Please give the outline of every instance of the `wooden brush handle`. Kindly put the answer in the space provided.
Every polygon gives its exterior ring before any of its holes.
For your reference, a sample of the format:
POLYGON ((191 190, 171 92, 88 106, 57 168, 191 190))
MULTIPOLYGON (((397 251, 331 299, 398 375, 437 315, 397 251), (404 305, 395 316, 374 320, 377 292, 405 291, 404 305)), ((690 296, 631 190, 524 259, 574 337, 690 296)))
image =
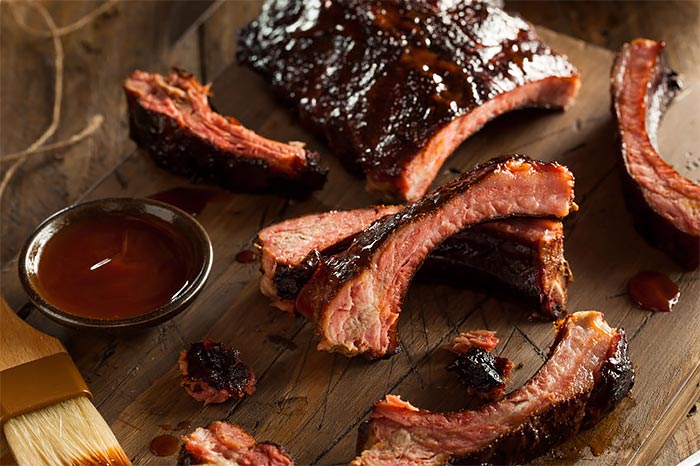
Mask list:
POLYGON ((2 296, 0 296, 0 341, 0 371, 58 353, 66 352, 64 346, 55 338, 47 335, 33 328, 18 317, 9 307, 2 296))

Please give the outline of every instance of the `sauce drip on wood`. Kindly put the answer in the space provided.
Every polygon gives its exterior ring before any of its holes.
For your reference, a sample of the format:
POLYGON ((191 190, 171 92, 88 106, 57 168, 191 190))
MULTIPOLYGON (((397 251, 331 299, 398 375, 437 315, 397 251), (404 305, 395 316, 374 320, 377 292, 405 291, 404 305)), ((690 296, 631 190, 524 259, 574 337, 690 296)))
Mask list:
POLYGON ((679 288, 667 275, 658 272, 644 271, 635 275, 628 283, 627 289, 630 299, 643 309, 657 311, 670 312, 672 308, 678 301, 680 297, 680 292, 679 288))
POLYGON ((172 435, 168 434, 156 436, 151 442, 150 445, 150 450, 154 455, 162 457, 166 456, 170 456, 174 454, 179 450, 180 446, 180 442, 178 438, 172 435))
POLYGON ((35 286, 45 300, 60 310, 77 316, 104 319, 128 318, 147 313, 173 300, 196 276, 197 269, 193 252, 189 241, 172 226, 157 217, 145 214, 138 216, 115 213, 104 213, 74 220, 55 233, 46 243, 40 253, 35 286))
POLYGON ((257 260, 257 255, 254 251, 248 250, 243 250, 239 252, 235 255, 235 260, 240 263, 251 263, 257 260))
POLYGON ((195 217, 201 213, 206 206, 218 194, 214 190, 179 187, 156 193, 149 196, 149 198, 170 204, 186 212, 195 217))
POLYGON ((191 427, 191 422, 188 420, 182 420, 176 425, 177 429, 190 429, 191 427))

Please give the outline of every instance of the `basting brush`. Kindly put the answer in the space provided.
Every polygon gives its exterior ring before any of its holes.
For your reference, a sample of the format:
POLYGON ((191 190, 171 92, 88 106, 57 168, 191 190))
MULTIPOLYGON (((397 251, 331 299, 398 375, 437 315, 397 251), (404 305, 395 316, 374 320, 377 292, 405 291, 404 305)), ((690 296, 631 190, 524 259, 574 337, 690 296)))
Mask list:
POLYGON ((8 443, 19 466, 132 466, 130 462, 108 425, 91 402, 91 393, 64 347, 58 340, 34 329, 19 318, 0 296, 0 420, 8 443))

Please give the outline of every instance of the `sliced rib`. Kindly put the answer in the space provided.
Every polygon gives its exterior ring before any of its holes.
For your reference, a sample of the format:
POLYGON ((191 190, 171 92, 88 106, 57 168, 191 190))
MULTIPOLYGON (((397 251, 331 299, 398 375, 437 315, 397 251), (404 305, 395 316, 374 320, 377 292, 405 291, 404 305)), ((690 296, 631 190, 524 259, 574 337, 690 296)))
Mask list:
POLYGON ((396 332, 402 301, 412 277, 429 253, 440 243, 457 232, 477 223, 514 216, 542 216, 563 217, 576 208, 573 199, 573 176, 566 168, 557 164, 532 161, 523 155, 493 160, 479 166, 395 214, 379 219, 357 236, 347 250, 324 259, 297 298, 296 305, 299 312, 316 323, 316 329, 320 338, 319 349, 340 352, 350 356, 364 353, 369 357, 382 357, 393 353, 399 347, 396 332))
POLYGON ((567 287, 574 277, 564 256, 564 235, 562 221, 538 218, 515 218, 505 220, 488 222, 460 231, 435 248, 430 254, 419 271, 418 278, 465 287, 492 290, 497 293, 509 291, 518 298, 524 298, 528 304, 538 310, 537 316, 548 319, 561 318, 566 313, 567 287))
POLYGON ((586 311, 572 314, 559 324, 549 359, 529 382, 500 401, 486 405, 479 409, 448 413, 434 413, 416 408, 396 396, 388 395, 385 400, 375 404, 368 424, 362 427, 358 441, 358 450, 363 450, 351 464, 357 466, 401 465, 406 466, 456 464, 523 464, 576 434, 580 429, 591 427, 616 406, 629 391, 634 383, 634 371, 627 354, 627 341, 623 330, 610 328, 601 312, 586 311))
POLYGON ((282 310, 293 313, 295 300, 300 290, 311 276, 323 255, 341 251, 349 245, 349 239, 378 219, 401 210, 402 206, 377 206, 369 208, 346 211, 334 211, 318 214, 312 214, 280 222, 265 228, 258 233, 256 245, 261 251, 261 266, 263 273, 261 280, 261 292, 272 300, 272 304, 282 310))
POLYGON ((482 1, 439 2, 428 0, 339 0, 331 2, 266 0, 259 16, 239 33, 238 60, 266 77, 277 92, 298 108, 303 121, 327 138, 331 147, 347 165, 366 174, 368 190, 386 198, 414 201, 424 195, 447 157, 468 137, 490 120, 503 113, 523 107, 565 108, 573 102, 580 85, 578 70, 564 57, 543 44, 531 24, 502 10, 496 2, 482 1))
MULTIPOLYGON (((568 285, 573 278, 564 254, 563 224, 557 220, 530 218, 512 218, 474 225, 448 238, 432 251, 418 272, 417 278, 469 288, 491 290, 499 294, 508 289, 539 311, 538 316, 548 319, 558 318, 565 313, 568 285)), ((310 278, 323 258, 347 249, 355 235, 381 217, 398 212, 402 206, 376 206, 371 208, 311 214, 274 224, 260 231, 256 243, 261 252, 261 292, 272 301, 272 305, 293 314, 298 293, 310 278)))
POLYGON ((270 442, 263 442, 257 443, 253 437, 239 426, 227 422, 215 421, 206 428, 197 428, 194 432, 182 437, 183 445, 178 458, 178 466, 193 466, 197 465, 224 466, 254 465, 259 466, 294 466, 296 461, 280 446, 270 442))
POLYGON ((287 144, 267 139, 244 127, 234 117, 224 117, 211 109, 208 99, 210 86, 201 84, 189 73, 179 70, 174 70, 167 76, 139 71, 134 71, 124 84, 129 110, 130 135, 139 146, 147 150, 158 165, 176 174, 199 180, 211 181, 231 190, 256 192, 275 191, 290 195, 301 196, 322 188, 326 178, 326 170, 319 165, 319 154, 304 149, 304 143, 292 142, 287 144))
POLYGON ((651 243, 669 254, 682 265, 690 269, 697 268, 700 263, 700 186, 685 178, 663 160, 657 151, 656 135, 661 118, 680 87, 675 78, 676 74, 665 66, 662 57, 664 43, 643 39, 638 39, 624 45, 615 62, 611 78, 614 112, 617 119, 625 171, 624 176, 627 204, 634 217, 636 227, 651 243))

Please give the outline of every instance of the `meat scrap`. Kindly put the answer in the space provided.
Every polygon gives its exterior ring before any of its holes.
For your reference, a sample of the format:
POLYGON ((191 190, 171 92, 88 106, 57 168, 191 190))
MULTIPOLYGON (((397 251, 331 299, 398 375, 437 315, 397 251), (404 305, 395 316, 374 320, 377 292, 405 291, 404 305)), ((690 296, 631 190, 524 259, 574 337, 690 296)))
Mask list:
POLYGON ((351 238, 378 219, 401 210, 402 206, 375 206, 367 208, 348 211, 333 211, 299 217, 274 224, 263 229, 258 234, 256 246, 261 252, 260 257, 263 274, 260 287, 263 294, 271 299, 273 306, 293 314, 295 308, 294 303, 299 292, 311 276, 324 254, 341 251, 347 247, 351 238))
POLYGON ((224 402, 232 398, 239 399, 254 393, 256 380, 253 370, 239 359, 239 351, 228 348, 224 344, 208 339, 201 342, 191 344, 189 350, 182 350, 178 363, 182 379, 181 383, 189 395, 199 401, 203 401, 207 404, 224 402))
POLYGON ((182 437, 183 445, 178 458, 177 466, 213 465, 224 466, 295 466, 295 461, 283 447, 270 442, 258 442, 247 432, 239 426, 227 422, 215 421, 206 428, 199 427, 193 432, 182 437))
POLYGON ((445 160, 467 138, 496 116, 522 107, 566 108, 572 103, 580 86, 579 71, 563 56, 541 42, 533 26, 519 17, 508 14, 494 1, 370 0, 341 0, 326 2, 266 0, 259 16, 240 31, 237 55, 238 60, 264 76, 278 93, 297 108, 303 122, 325 136, 334 152, 354 171, 363 171, 367 178, 367 190, 387 198, 415 201, 425 194, 445 160))
POLYGON ((167 76, 135 70, 124 82, 129 112, 130 135, 137 144, 146 150, 158 165, 178 175, 211 182, 233 191, 256 192, 272 191, 293 196, 304 196, 311 192, 322 188, 325 182, 327 170, 320 166, 318 154, 305 149, 303 143, 291 142, 287 144, 267 139, 246 128, 233 117, 226 117, 214 112, 209 103, 210 85, 202 85, 190 74, 181 70, 174 70, 167 76))
POLYGON ((637 39, 624 45, 617 57, 612 70, 611 89, 613 100, 613 111, 617 119, 624 170, 623 176, 626 201, 635 221, 636 228, 655 246, 669 254, 680 264, 689 269, 696 269, 700 264, 700 186, 685 178, 662 159, 658 152, 656 138, 659 124, 665 111, 680 87, 675 73, 665 66, 662 55, 665 44, 645 39, 637 39))
POLYGON ((509 359, 501 357, 495 357, 489 352, 481 348, 474 347, 459 355, 447 368, 448 371, 455 372, 460 382, 468 389, 468 393, 487 399, 493 400, 502 398, 505 394, 506 385, 514 365, 509 359))
POLYGON ((455 337, 449 342, 443 345, 442 348, 451 352, 457 355, 463 354, 473 348, 478 348, 489 352, 493 351, 500 341, 494 334, 497 332, 485 330, 476 330, 474 331, 462 332, 455 337))
MULTIPOLYGON (((430 253, 417 275, 419 279, 482 290, 491 290, 500 295, 505 291, 509 291, 537 309, 538 316, 548 319, 556 319, 565 313, 568 285, 572 280, 572 274, 564 255, 564 235, 561 221, 535 218, 513 218, 504 220, 487 222, 470 227, 448 238, 430 253)), ((399 211, 402 206, 375 206, 369 208, 307 215, 270 225, 259 232, 255 247, 261 250, 261 292, 271 300, 273 306, 291 313, 295 310, 295 300, 299 292, 310 278, 323 258, 347 249, 354 237, 376 220, 399 211)))
POLYGON ((532 161, 522 155, 493 160, 477 167, 395 214, 381 218, 357 235, 347 250, 324 259, 297 297, 296 306, 300 313, 314 322, 320 341, 317 349, 340 352, 348 356, 364 354, 372 359, 393 354, 398 349, 397 325, 403 299, 413 275, 431 251, 440 243, 457 232, 477 223, 514 216, 548 216, 561 218, 577 208, 573 201, 573 177, 567 169, 557 164, 532 161))
POLYGON ((522 387, 502 399, 477 409, 446 413, 435 413, 419 409, 393 395, 387 395, 386 399, 375 403, 368 422, 361 428, 358 438, 358 455, 350 465, 357 466, 401 465, 406 466, 434 466, 448 464, 523 464, 598 422, 627 395, 634 383, 634 371, 627 353, 627 341, 623 330, 609 327, 601 312, 585 311, 567 316, 558 326, 548 360, 533 378, 522 387))
POLYGON ((495 335, 495 331, 477 330, 461 333, 448 343, 441 347, 457 355, 456 359, 446 367, 448 371, 455 372, 461 383, 467 387, 469 393, 484 398, 493 400, 502 398, 505 393, 506 383, 509 378, 514 365, 509 359, 502 357, 494 357, 491 353, 499 343, 499 339, 495 335))

